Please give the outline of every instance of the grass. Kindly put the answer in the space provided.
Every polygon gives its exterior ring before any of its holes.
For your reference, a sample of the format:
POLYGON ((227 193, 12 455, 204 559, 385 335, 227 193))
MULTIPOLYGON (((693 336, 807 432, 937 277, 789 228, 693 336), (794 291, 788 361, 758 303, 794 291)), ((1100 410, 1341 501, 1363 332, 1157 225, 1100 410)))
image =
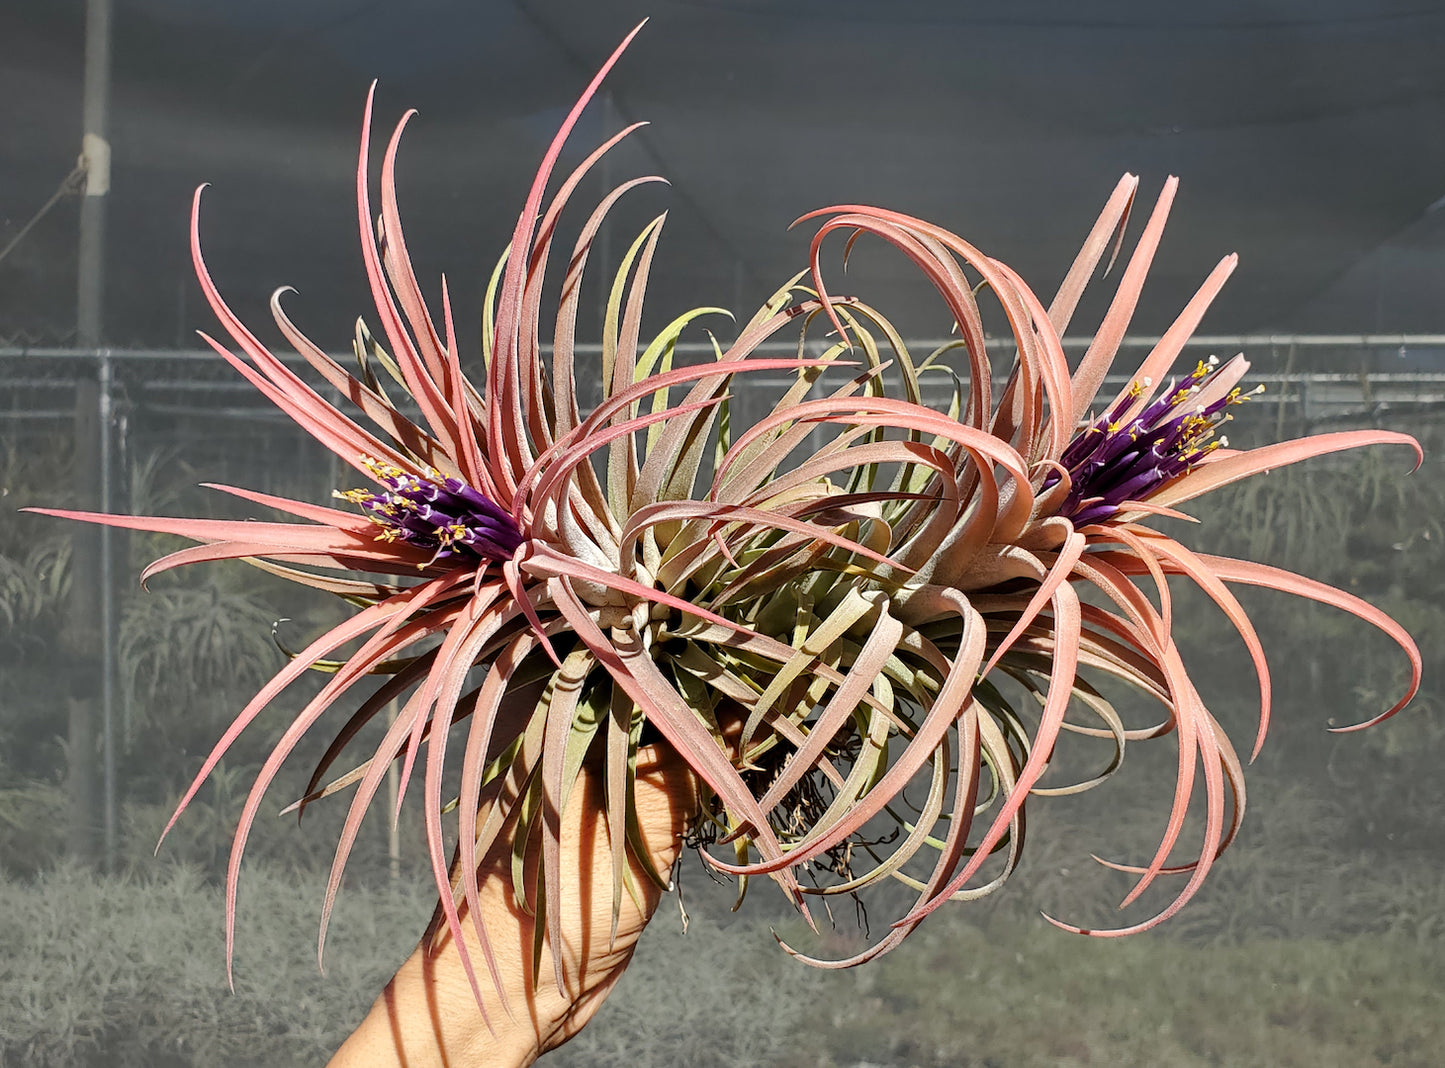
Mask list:
POLYGON ((329 978, 318 974, 314 954, 315 900, 297 890, 294 877, 252 868, 241 891, 251 906, 240 927, 236 993, 226 989, 218 893, 189 868, 161 863, 146 877, 99 877, 76 865, 64 864, 32 880, 0 881, 0 1065, 63 1066, 301 1065, 322 1063, 362 1014, 413 943, 430 908, 430 897, 409 883, 404 891, 375 890, 341 896, 329 978))
MULTIPOLYGON (((550 1068, 651 1068, 657 1066, 792 1068, 1031 1068, 1035 1066, 1253 1066, 1336 1068, 1434 1066, 1445 1043, 1445 962, 1437 925, 1402 927, 1380 913, 1378 931, 1337 938, 1297 932, 1283 939, 1239 932, 1206 942, 1184 939, 1173 928, 1116 942, 1066 935, 1016 910, 944 908, 898 951, 863 969, 824 973, 801 967, 773 947, 765 901, 744 916, 728 913, 731 889, 684 872, 692 923, 684 934, 668 897, 619 989, 580 1037, 542 1062, 550 1068)), ((242 881, 236 994, 225 988, 219 891, 184 866, 161 863, 148 876, 100 877, 66 864, 34 879, 0 879, 0 1066, 298 1066, 323 1064, 413 944, 432 904, 420 880, 403 880, 399 888, 355 886, 343 890, 322 976, 314 965, 315 897, 305 873, 249 864, 242 881)), ((1427 871, 1411 866, 1401 872, 1401 895, 1417 882, 1431 912, 1439 894, 1427 871)), ((848 951, 846 932, 825 933, 823 950, 848 951)), ((794 936, 797 921, 777 911, 772 921, 794 936)))
POLYGON ((1031 1068, 1035 1066, 1169 1066, 1268 1065, 1284 1068, 1360 1068, 1367 1065, 1434 1066, 1445 1046, 1445 964, 1436 945, 1393 936, 1359 936, 1336 942, 1319 938, 1260 940, 1231 945, 1197 945, 1159 934, 1108 942, 1077 938, 1029 924, 970 925, 965 916, 938 916, 899 952, 848 978, 857 996, 838 995, 796 1048, 793 1065, 835 1068, 866 1062, 921 1068, 1031 1068))
MULTIPOLYGON (((397 887, 344 887, 328 942, 326 975, 318 973, 315 954, 318 891, 303 873, 250 863, 241 880, 235 994, 226 989, 219 888, 204 881, 193 868, 159 861, 148 876, 104 877, 65 863, 33 879, 0 878, 0 1068, 171 1067, 283 1068, 322 1065, 363 1015, 391 973, 411 950, 432 908, 431 890, 421 879, 404 879, 397 887)), ((622 1068, 682 1064, 700 1068, 775 1064, 819 984, 819 975, 774 951, 765 924, 750 920, 741 931, 729 928, 726 908, 708 909, 709 916, 684 935, 671 899, 616 995, 607 1003, 599 1022, 545 1062, 552 1068, 622 1068), (764 1028, 738 1028, 715 1011, 722 1002, 773 1024, 764 1028)))

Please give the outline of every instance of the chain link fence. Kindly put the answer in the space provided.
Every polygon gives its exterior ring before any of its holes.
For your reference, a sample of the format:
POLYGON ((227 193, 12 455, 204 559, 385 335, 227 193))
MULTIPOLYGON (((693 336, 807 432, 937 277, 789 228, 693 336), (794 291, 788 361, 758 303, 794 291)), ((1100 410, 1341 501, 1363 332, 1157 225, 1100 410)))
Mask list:
MULTIPOLYGON (((205 481, 322 503, 355 476, 209 350, 95 349, 19 346, 0 347, 0 493, 10 506, 0 516, 0 612, 0 658, 10 681, 8 714, 0 714, 0 733, 30 735, 30 743, 8 745, 9 776, 28 778, 33 765, 65 766, 55 746, 97 748, 97 765, 90 775, 98 796, 73 800, 99 813, 96 848, 112 859, 118 847, 118 791, 124 792, 116 755, 134 736, 138 643, 126 630, 143 616, 134 577, 151 545, 120 530, 63 527, 15 511, 24 505, 63 506, 142 514, 183 514, 210 507, 225 515, 230 501, 195 490, 205 481), (36 701, 71 701, 83 689, 95 710, 89 733, 52 721, 47 750, 44 727, 34 723, 36 701), (50 643, 27 642, 24 629, 48 611, 57 631, 50 643), (53 684, 58 677, 71 679, 70 693, 53 684)), ((1254 361, 1246 386, 1263 382, 1265 391, 1238 410, 1230 432, 1238 442, 1256 443, 1354 424, 1389 424, 1427 435, 1438 423, 1445 400, 1445 335, 1289 336, 1198 336, 1178 362, 1243 351, 1254 361)), ((764 415, 792 378, 763 374, 738 378, 733 385, 732 425, 743 428, 764 415)), ((923 375, 924 402, 946 409, 955 385, 949 375, 923 375)), ((1132 368, 1158 338, 1127 337, 1117 365, 1132 368)), ((1005 373, 1014 356, 1008 343, 993 339, 990 345, 996 376, 1005 373)), ((917 339, 907 346, 916 361, 952 339, 917 339)), ((711 360, 710 344, 679 345, 679 360, 711 360)), ((265 615, 264 600, 232 605, 243 614, 265 615)), ((1128 376, 1116 373, 1105 386, 1105 396, 1128 383, 1128 376)), ((1065 351, 1081 353, 1090 339, 1067 338, 1065 351)), ((582 345, 579 360, 597 359, 597 348, 582 345)), ((601 389, 588 397, 584 373, 581 403, 595 404, 601 389)), ((778 342, 768 348, 791 355, 797 345, 778 342)))

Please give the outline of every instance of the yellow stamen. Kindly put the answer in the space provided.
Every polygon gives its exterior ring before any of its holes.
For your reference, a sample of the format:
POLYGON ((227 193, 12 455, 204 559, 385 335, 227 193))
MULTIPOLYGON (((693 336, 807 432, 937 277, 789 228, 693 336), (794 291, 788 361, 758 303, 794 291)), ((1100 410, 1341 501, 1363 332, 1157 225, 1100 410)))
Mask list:
POLYGON ((394 465, 369 456, 361 456, 361 463, 369 470, 380 478, 402 479, 408 476, 408 473, 394 465))

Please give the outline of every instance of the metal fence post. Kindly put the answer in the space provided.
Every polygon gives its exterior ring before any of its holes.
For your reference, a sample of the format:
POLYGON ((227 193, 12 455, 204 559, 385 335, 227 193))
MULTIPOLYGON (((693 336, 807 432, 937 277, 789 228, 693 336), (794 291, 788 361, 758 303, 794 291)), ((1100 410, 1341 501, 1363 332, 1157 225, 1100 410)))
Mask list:
MULTIPOLYGON (((105 870, 115 871, 117 847, 117 797, 114 716, 115 706, 115 653, 116 629, 114 588, 113 531, 108 525, 99 530, 100 554, 100 691, 102 723, 103 843, 105 870)), ((112 367, 109 352, 102 350, 98 358, 98 402, 100 485, 100 511, 108 513, 114 511, 112 439, 113 398, 112 389, 112 367)))
MULTIPOLYGON (((86 0, 82 158, 87 178, 80 211, 77 287, 77 335, 81 346, 94 348, 100 357, 94 382, 77 384, 77 464, 97 463, 99 474, 77 471, 83 492, 97 495, 103 511, 109 495, 109 464, 110 365, 108 356, 101 354, 104 287, 105 213, 110 183, 110 150, 108 128, 111 56, 111 0, 86 0), (91 389, 97 393, 93 413, 84 413, 91 389)), ((113 660, 111 614, 113 595, 110 585, 109 530, 103 527, 97 538, 76 536, 76 548, 98 550, 99 570, 75 560, 73 607, 78 656, 91 662, 92 670, 82 671, 84 693, 77 693, 70 706, 71 786, 76 790, 76 831, 93 828, 93 813, 87 813, 89 788, 78 785, 91 774, 94 702, 99 696, 102 714, 104 863, 108 870, 115 861, 115 796, 111 680, 108 672, 113 660), (100 589, 85 589, 93 581, 100 589), (101 679, 93 678, 97 666, 101 679)), ((85 832, 78 847, 86 852, 90 834, 85 832)))

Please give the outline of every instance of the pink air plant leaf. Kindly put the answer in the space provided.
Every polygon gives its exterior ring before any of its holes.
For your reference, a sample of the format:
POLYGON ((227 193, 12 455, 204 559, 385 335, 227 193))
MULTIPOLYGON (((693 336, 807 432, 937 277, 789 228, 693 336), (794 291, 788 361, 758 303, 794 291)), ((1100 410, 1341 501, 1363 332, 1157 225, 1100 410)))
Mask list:
POLYGON ((1386 633, 1406 654, 1412 677, 1392 716, 1418 689, 1421 655, 1401 626, 1360 599, 1287 572, 1187 548, 1152 525, 1199 495, 1271 468, 1366 444, 1418 445, 1404 434, 1362 429, 1234 452, 1218 432, 1246 397, 1244 357, 1171 370, 1236 261, 1222 259, 1118 396, 1096 398, 1127 332, 1176 192, 1167 181, 1088 348, 1071 366, 1061 340, 1092 274, 1120 254, 1139 180, 1126 175, 1114 190, 1056 296, 1046 305, 1014 271, 943 228, 895 211, 854 204, 821 210, 805 270, 705 359, 682 360, 677 340, 712 308, 684 312, 649 339, 643 331, 646 288, 663 217, 644 227, 611 281, 602 330, 601 403, 579 409, 577 337, 580 287, 605 216, 648 178, 620 184, 580 226, 544 333, 548 259, 568 203, 627 127, 590 154, 546 197, 566 139, 626 40, 580 97, 545 153, 488 292, 479 352, 459 342, 446 280, 426 295, 408 256, 395 183, 405 114, 383 151, 379 213, 372 210, 369 165, 374 90, 367 96, 356 179, 359 235, 379 333, 358 326, 354 373, 306 338, 272 298, 275 322, 325 386, 314 386, 261 343, 224 302, 202 260, 198 190, 190 230, 195 272, 228 340, 205 340, 250 383, 355 472, 331 506, 213 486, 286 522, 44 513, 183 537, 198 544, 153 562, 143 577, 194 562, 233 559, 348 599, 359 611, 297 652, 224 731, 181 800, 174 822, 230 747, 282 691, 311 669, 331 675, 277 740, 246 798, 227 870, 226 943, 230 960, 241 854, 270 784, 303 737, 343 698, 357 701, 293 808, 352 791, 326 892, 321 940, 362 821, 391 765, 419 786, 440 917, 455 936, 470 913, 485 959, 464 962, 479 1004, 496 1009, 497 963, 480 920, 477 861, 500 843, 513 851, 512 893, 556 930, 563 881, 560 813, 584 765, 605 780, 614 918, 626 887, 632 776, 639 745, 663 742, 680 752, 704 786, 693 834, 712 868, 741 877, 769 875, 796 904, 895 878, 917 896, 872 947, 826 967, 854 965, 893 948, 940 904, 994 891, 1019 862, 1028 798, 1097 786, 1117 768, 1127 743, 1174 738, 1177 784, 1153 856, 1135 867, 1131 902, 1162 876, 1183 876, 1162 910, 1105 935, 1146 929, 1182 908, 1235 835, 1246 805, 1241 760, 1193 685, 1173 638, 1172 576, 1189 579, 1227 615, 1258 674, 1257 754, 1269 727, 1271 684, 1265 646, 1231 587, 1263 586, 1336 606, 1386 633), (957 325, 958 339, 921 359, 880 311, 825 284, 823 255, 835 230, 849 253, 882 241, 918 270, 957 325), (1115 754, 1096 775, 1064 787, 1042 778, 1071 734, 1109 740, 1115 754), (1121 679, 1158 703, 1163 715, 1150 727, 1128 726, 1089 678, 1121 679), (1001 391, 992 383, 981 297, 988 292, 1017 353, 1001 391), (736 425, 733 395, 785 381, 753 425, 736 425), (353 753, 363 728, 393 699, 402 709, 371 752, 353 753), (1170 862, 1193 808, 1205 815, 1188 863, 1170 862), (953 391, 944 411, 924 406, 925 380, 953 391), (765 343, 796 335, 796 357, 763 356, 765 343), (460 763, 460 797, 442 789, 451 763, 460 763), (451 825, 461 834, 455 870, 445 848, 451 825), (1014 711, 1016 693, 1038 718, 1014 711))

